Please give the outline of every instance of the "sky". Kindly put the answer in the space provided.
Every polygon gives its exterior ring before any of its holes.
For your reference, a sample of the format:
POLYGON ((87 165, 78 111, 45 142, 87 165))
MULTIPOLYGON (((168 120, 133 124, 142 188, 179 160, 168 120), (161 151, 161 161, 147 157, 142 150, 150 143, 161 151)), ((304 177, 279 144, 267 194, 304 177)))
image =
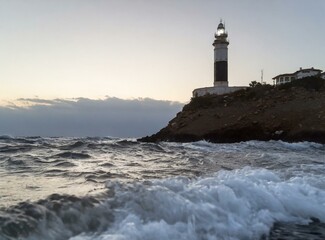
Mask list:
POLYGON ((247 85, 253 80, 259 80, 263 68, 265 80, 271 83, 272 77, 283 72, 293 72, 302 67, 313 67, 325 70, 325 14, 325 0, 308 0, 223 0, 76 0, 0 0, 0 79, 1 83, 0 96, 1 100, 38 97, 47 99, 62 98, 77 98, 82 97, 96 99, 108 96, 126 99, 139 97, 186 102, 190 100, 192 89, 213 85, 213 47, 214 33, 221 18, 225 20, 230 42, 229 49, 229 85, 247 85))
MULTIPOLYGON (((141 99, 157 100, 157 107, 161 106, 159 101, 168 101, 169 106, 174 106, 175 102, 185 103, 190 100, 194 88, 213 86, 213 46, 214 34, 221 18, 225 21, 230 43, 228 55, 229 73, 229 86, 246 86, 253 80, 260 81, 262 68, 265 82, 272 83, 272 77, 282 73, 293 72, 301 67, 306 68, 312 67, 325 70, 325 14, 325 0, 319 0, 176 0, 5 0, 0 0, 0 104, 9 111, 13 105, 25 103, 20 99, 30 99, 28 103, 50 108, 59 101, 68 101, 75 102, 84 99, 107 103, 107 101, 116 98, 130 104, 141 99), (43 101, 51 101, 46 106, 43 101)), ((174 107, 170 107, 168 116, 176 114, 174 107)), ((0 115, 0 125, 4 115, 0 115)))

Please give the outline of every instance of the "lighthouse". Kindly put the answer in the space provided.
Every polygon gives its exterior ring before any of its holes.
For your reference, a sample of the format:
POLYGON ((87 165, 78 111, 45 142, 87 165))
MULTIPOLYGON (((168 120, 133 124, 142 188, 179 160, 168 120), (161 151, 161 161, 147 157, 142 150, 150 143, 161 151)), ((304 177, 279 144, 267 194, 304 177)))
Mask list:
POLYGON ((225 22, 220 21, 215 34, 215 38, 213 43, 214 49, 214 76, 213 87, 207 87, 197 88, 193 90, 193 97, 199 97, 207 95, 217 95, 228 94, 246 88, 245 86, 234 86, 228 87, 228 47, 229 43, 228 39, 228 34, 225 29, 225 22))
POLYGON ((217 87, 228 87, 228 48, 229 42, 227 38, 228 36, 227 32, 225 30, 225 25, 221 20, 218 26, 217 31, 215 34, 215 39, 213 43, 214 49, 214 86, 217 87))

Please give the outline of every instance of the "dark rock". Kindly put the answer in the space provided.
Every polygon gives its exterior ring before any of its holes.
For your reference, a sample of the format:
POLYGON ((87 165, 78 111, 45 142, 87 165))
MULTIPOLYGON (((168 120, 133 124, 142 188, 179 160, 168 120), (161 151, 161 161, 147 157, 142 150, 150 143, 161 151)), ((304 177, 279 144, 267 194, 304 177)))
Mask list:
POLYGON ((189 142, 190 141, 205 140, 213 142, 235 142, 251 140, 272 140, 295 141, 309 141, 325 143, 325 118, 324 114, 325 104, 325 81, 317 78, 308 78, 275 87, 269 86, 262 86, 258 88, 248 88, 242 91, 235 92, 227 95, 212 95, 192 98, 191 102, 184 106, 183 110, 174 119, 170 121, 169 125, 162 129, 156 134, 139 139, 139 141, 151 142, 164 141, 189 142))

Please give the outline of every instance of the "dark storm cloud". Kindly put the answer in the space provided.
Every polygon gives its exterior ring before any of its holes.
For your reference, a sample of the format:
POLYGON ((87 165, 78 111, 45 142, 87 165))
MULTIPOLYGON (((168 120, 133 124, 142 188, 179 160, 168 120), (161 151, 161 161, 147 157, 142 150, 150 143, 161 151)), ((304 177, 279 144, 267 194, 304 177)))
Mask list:
POLYGON ((150 99, 142 99, 124 100, 116 98, 108 98, 104 100, 95 100, 83 98, 79 98, 74 100, 58 99, 51 100, 37 99, 17 99, 22 103, 36 104, 27 108, 19 107, 13 104, 8 107, 0 107, 0 135, 7 134, 17 136, 105 136, 128 137, 138 137, 148 135, 154 133, 167 124, 169 120, 173 118, 183 105, 178 102, 162 101, 150 99))

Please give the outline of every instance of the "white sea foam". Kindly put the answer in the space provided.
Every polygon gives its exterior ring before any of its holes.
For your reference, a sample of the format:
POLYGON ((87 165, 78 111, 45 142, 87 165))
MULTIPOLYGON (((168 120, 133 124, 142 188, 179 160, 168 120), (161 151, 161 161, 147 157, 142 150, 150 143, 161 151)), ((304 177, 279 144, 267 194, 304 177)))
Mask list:
POLYGON ((107 230, 98 235, 81 234, 70 239, 76 240, 85 239, 116 239, 120 240, 133 239, 240 239, 258 239, 262 236, 268 234, 274 222, 280 221, 307 224, 312 216, 325 223, 325 181, 316 177, 312 178, 295 177, 285 180, 280 177, 277 173, 263 169, 254 169, 246 167, 240 170, 226 171, 221 171, 212 176, 191 180, 184 178, 176 178, 132 184, 128 186, 112 183, 107 186, 114 189, 115 197, 107 200, 106 204, 114 207, 114 222, 107 230))
POLYGON ((296 150, 303 150, 307 148, 320 148, 324 147, 324 145, 319 143, 311 142, 306 142, 308 141, 302 142, 291 143, 280 141, 278 142, 289 148, 292 148, 296 150))
MULTIPOLYGON (((308 223, 312 217, 325 221, 325 145, 306 142, 298 143, 287 143, 279 141, 262 142, 253 141, 230 144, 215 144, 203 141, 192 143, 139 143, 106 138, 85 138, 81 139, 69 138, 27 138, 1 139, 0 155, 2 179, 5 184, 10 177, 21 178, 20 170, 24 174, 30 174, 33 179, 37 176, 40 180, 33 184, 41 195, 35 199, 45 198, 39 202, 28 202, 25 196, 35 195, 35 190, 15 180, 10 202, 11 207, 2 212, 0 239, 17 238, 32 240, 73 239, 196 239, 258 239, 268 233, 275 222, 308 223), (102 183, 108 179, 112 180, 107 186, 111 193, 93 196, 96 201, 91 201, 81 192, 82 186, 101 189, 102 183), (90 158, 79 159, 67 157, 67 148, 71 154, 88 154, 90 158), (79 198, 68 195, 45 197, 51 193, 60 193, 61 185, 64 193, 78 194, 79 198), (56 179, 58 183, 43 187, 50 179, 56 179), (220 169, 238 169, 229 171, 220 171, 220 169), (66 167, 59 162, 71 164, 66 167), (156 180, 145 181, 148 177, 156 180), (43 217, 32 215, 36 212, 43 217), (17 203, 22 200, 22 205, 17 203)), ((9 187, 4 184, 3 189, 9 187)), ((314 231, 310 225, 310 232, 314 231)))
MULTIPOLYGON (((311 151, 316 149, 319 150, 325 150, 325 145, 313 142, 296 142, 292 143, 286 142, 280 141, 282 140, 276 141, 272 140, 268 142, 252 140, 253 141, 249 141, 229 144, 218 144, 212 143, 205 141, 200 141, 188 143, 181 144, 188 149, 208 151, 218 151, 231 152, 242 151, 243 149, 252 147, 256 149, 272 149, 272 148, 280 150, 280 149, 285 150, 298 151, 296 152, 307 150, 311 151)), ((167 143, 170 144, 177 144, 173 143, 167 143)))
POLYGON ((199 141, 190 143, 183 143, 182 145, 188 148, 196 149, 201 150, 205 149, 207 150, 213 148, 211 149, 216 148, 216 144, 205 141, 201 140, 203 141, 199 141))

